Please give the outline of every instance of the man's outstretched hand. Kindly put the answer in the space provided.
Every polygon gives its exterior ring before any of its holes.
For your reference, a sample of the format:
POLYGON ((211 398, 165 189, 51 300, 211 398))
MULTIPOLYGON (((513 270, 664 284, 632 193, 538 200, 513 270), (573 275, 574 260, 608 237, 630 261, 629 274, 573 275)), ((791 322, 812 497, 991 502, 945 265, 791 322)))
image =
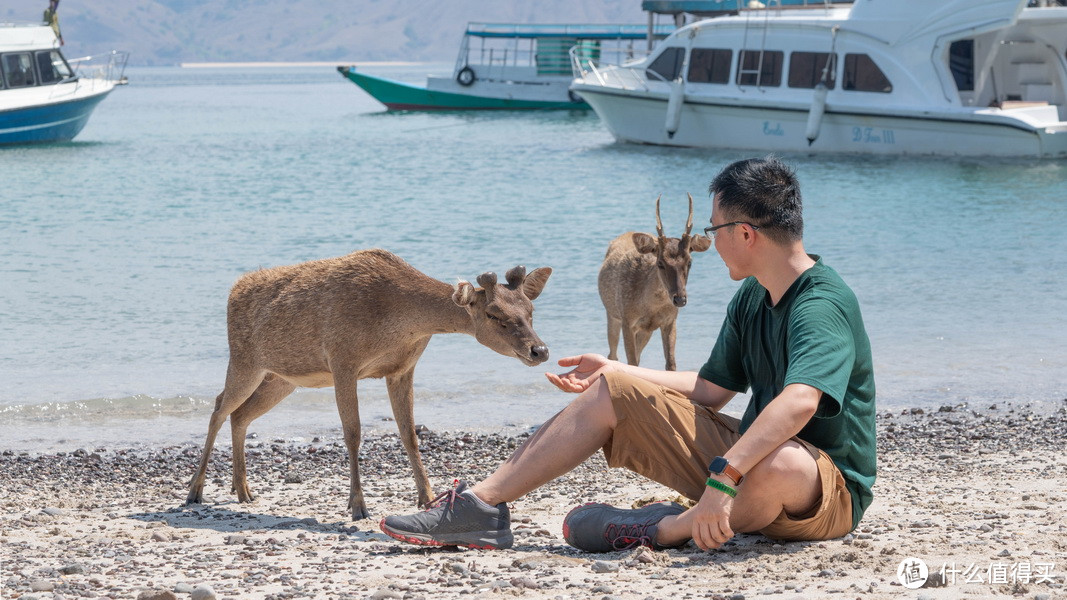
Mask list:
POLYGON ((547 379, 563 391, 577 393, 583 392, 604 373, 613 370, 615 362, 599 354, 582 354, 584 355, 561 358, 557 363, 562 367, 574 367, 560 376, 553 373, 545 373, 547 379))

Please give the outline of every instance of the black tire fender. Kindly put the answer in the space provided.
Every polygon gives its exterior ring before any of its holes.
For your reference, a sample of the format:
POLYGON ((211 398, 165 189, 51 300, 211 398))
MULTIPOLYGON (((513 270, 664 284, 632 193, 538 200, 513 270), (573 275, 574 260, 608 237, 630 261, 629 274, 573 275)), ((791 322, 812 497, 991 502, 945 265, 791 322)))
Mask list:
POLYGON ((456 73, 456 81, 461 85, 466 87, 472 85, 476 80, 476 76, 473 70, 469 66, 465 66, 456 73))

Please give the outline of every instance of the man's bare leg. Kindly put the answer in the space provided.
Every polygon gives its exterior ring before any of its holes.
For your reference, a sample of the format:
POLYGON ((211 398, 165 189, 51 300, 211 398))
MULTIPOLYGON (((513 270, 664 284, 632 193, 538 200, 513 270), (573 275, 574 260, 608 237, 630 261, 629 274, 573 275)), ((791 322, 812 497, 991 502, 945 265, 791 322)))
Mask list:
MULTIPOLYGON (((821 496, 821 482, 815 460, 808 451, 795 441, 788 441, 767 456, 747 474, 734 502, 730 516, 730 525, 734 532, 750 532, 757 531, 769 525, 785 510, 790 514, 799 514, 810 509, 821 496)), ((664 545, 674 545, 692 537, 692 510, 682 514, 663 518, 658 525, 657 542, 664 545)))
POLYGON ((504 502, 511 502, 575 468, 601 448, 609 441, 617 424, 617 420, 607 385, 600 378, 570 404, 550 419, 527 440, 490 476, 471 488, 478 497, 491 506, 504 502))

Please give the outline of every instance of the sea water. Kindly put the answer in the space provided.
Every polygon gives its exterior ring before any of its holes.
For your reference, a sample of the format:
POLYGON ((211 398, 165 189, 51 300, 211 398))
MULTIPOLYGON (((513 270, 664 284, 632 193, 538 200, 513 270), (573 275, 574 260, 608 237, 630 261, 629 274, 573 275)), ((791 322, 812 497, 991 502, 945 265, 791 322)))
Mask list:
MULTIPOLYGON (((228 289, 242 272, 344 254, 361 248, 386 247, 429 275, 450 283, 518 265, 555 269, 536 305, 535 326, 554 358, 608 349, 596 278, 608 242, 623 231, 654 231, 654 200, 662 195, 662 220, 669 235, 680 235, 687 217, 687 193, 694 195, 696 232, 711 217, 707 184, 721 167, 749 153, 617 144, 592 111, 391 113, 328 66, 282 68, 130 68, 128 86, 117 89, 97 109, 85 130, 72 143, 0 149, 0 449, 47 451, 117 445, 201 443, 228 359, 225 312, 228 289)), ((839 271, 859 296, 874 354, 880 411, 1015 402, 1056 409, 1067 395, 1067 161, 800 155, 783 156, 797 169, 805 198, 806 248, 839 271)), ((416 421, 434 430, 516 430, 538 425, 571 399, 544 379, 553 362, 533 369, 491 352, 466 335, 439 335, 430 343, 415 372, 416 421)), ((687 306, 679 313, 677 353, 679 369, 697 370, 706 359, 736 285, 713 250, 694 256, 687 306)), ((338 435, 339 423, 331 389, 298 391, 250 428, 262 437, 293 439, 338 435)), ((383 381, 363 380, 358 388, 364 430, 394 431, 383 381)), ((449 65, 365 66, 366 71, 420 84, 428 72, 448 72, 449 65)), ((642 365, 663 367, 658 334, 645 349, 642 365)), ((727 409, 739 414, 745 398, 738 397, 727 409)))

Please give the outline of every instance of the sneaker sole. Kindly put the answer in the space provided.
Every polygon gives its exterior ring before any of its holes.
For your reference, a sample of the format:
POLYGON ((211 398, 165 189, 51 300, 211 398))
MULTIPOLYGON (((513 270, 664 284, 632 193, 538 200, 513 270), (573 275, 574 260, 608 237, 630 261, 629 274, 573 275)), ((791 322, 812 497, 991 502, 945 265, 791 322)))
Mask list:
POLYGON ((460 546, 473 549, 490 550, 511 548, 513 542, 513 536, 510 530, 500 531, 491 531, 457 534, 453 536, 430 536, 394 530, 388 527, 383 518, 379 524, 380 529, 387 535, 398 540, 418 545, 440 547, 460 546))

